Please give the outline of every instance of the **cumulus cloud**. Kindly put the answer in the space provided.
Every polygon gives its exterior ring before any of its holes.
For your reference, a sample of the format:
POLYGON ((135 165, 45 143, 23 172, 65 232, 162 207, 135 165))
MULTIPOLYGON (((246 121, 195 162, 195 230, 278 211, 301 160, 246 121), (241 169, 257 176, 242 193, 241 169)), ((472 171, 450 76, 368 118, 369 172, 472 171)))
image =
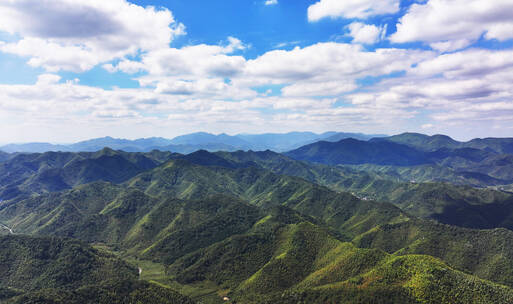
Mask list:
POLYGON ((508 0, 487 1, 475 0, 430 0, 426 3, 420 4, 413 4, 405 15, 398 21, 397 32, 390 36, 391 42, 399 43, 421 41, 428 43, 432 48, 442 51, 452 51, 463 48, 473 43, 483 35, 485 39, 495 39, 502 41, 513 38, 513 2, 508 0))
POLYGON ((373 44, 381 40, 384 35, 386 31, 386 27, 378 27, 374 25, 369 25, 358 22, 354 22, 346 27, 350 30, 349 35, 353 38, 353 42, 356 43, 369 44, 373 44))
POLYGON ((468 128, 465 132, 465 127, 471 125, 484 134, 491 132, 499 136, 497 132, 505 132, 502 136, 507 136, 507 129, 513 122, 513 58, 513 50, 494 50, 470 49, 465 51, 442 55, 425 60, 408 70, 405 76, 395 79, 386 80, 376 86, 369 92, 360 92, 348 96, 348 100, 354 105, 360 107, 369 107, 386 110, 391 109, 403 109, 408 112, 431 113, 427 116, 433 121, 424 124, 425 126, 435 125, 438 130, 450 130, 464 134, 468 134, 468 128))
POLYGON ((79 72, 88 70, 100 63, 136 54, 140 51, 144 52, 168 47, 174 37, 185 33, 184 25, 176 22, 169 10, 149 7, 144 8, 130 3, 125 0, 80 0, 31 1, 27 0, 9 0, 0 2, 0 30, 21 37, 19 41, 0 44, 0 51, 30 58, 28 63, 35 67, 42 67, 49 71, 65 70, 79 72))
POLYGON ((236 38, 230 37, 224 45, 207 45, 203 44, 184 47, 179 49, 169 48, 152 51, 142 55, 141 61, 124 60, 115 65, 107 64, 103 67, 111 72, 121 71, 130 73, 142 71, 146 74, 137 78, 143 87, 155 87, 158 92, 170 94, 211 96, 211 98, 224 98, 228 96, 235 99, 249 98, 255 95, 254 87, 269 85, 284 85, 282 92, 285 96, 333 96, 357 89, 356 81, 362 77, 383 75, 408 69, 411 65, 431 56, 431 52, 397 49, 379 49, 371 52, 364 50, 362 46, 342 43, 319 43, 303 48, 297 47, 292 50, 276 50, 268 52, 252 60, 248 60, 234 52, 247 48, 245 44, 236 38))
POLYGON ((169 76, 180 76, 186 78, 190 76, 203 76, 207 77, 211 76, 226 77, 232 76, 238 73, 244 65, 245 59, 241 56, 229 56, 235 51, 247 48, 239 39, 232 37, 228 37, 228 44, 224 46, 218 45, 210 45, 202 44, 184 47, 179 49, 175 48, 163 48, 151 51, 142 55, 142 61, 123 61, 114 67, 112 66, 106 66, 107 70, 115 71, 119 70, 128 73, 132 73, 141 70, 147 71, 150 75, 169 76))
POLYGON ((319 43, 305 48, 297 47, 291 51, 279 50, 271 51, 253 60, 248 61, 241 78, 236 78, 233 82, 238 83, 247 82, 260 85, 271 84, 284 84, 283 93, 289 96, 333 96, 356 89, 356 80, 364 77, 384 75, 408 69, 413 64, 421 61, 432 56, 431 52, 397 49, 378 49, 372 52, 364 50, 362 46, 342 43, 319 43))
POLYGON ((352 18, 365 19, 372 16, 388 14, 392 14, 399 11, 399 0, 346 0, 342 1, 338 0, 320 0, 320 1, 308 7, 308 20, 311 22, 315 22, 325 18, 345 18, 350 19, 352 18))
POLYGON ((52 74, 42 74, 38 76, 37 80, 36 85, 45 85, 54 84, 58 83, 61 79, 62 78, 58 75, 52 74))
POLYGON ((274 5, 278 4, 278 0, 266 0, 265 3, 265 5, 274 5))

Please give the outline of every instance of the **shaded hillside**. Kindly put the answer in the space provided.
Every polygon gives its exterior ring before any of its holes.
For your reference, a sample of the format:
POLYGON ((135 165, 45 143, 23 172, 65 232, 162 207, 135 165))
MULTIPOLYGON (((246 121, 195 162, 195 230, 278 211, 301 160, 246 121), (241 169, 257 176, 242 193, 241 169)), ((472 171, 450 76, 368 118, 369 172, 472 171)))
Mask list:
MULTIPOLYGON (((318 142, 286 153, 286 155, 294 159, 330 165, 359 165, 358 169, 384 173, 402 180, 431 181, 445 181, 457 184, 462 184, 482 187, 509 184, 513 182, 513 159, 511 155, 499 153, 489 149, 480 149, 462 146, 454 148, 454 145, 447 144, 451 148, 436 144, 436 150, 427 149, 414 145, 403 144, 402 136, 397 136, 399 144, 387 138, 373 140, 366 142, 351 139, 340 141, 336 143, 318 142)), ((433 140, 432 137, 417 135, 426 140, 433 140)))
POLYGON ((473 139, 467 142, 460 142, 444 135, 436 135, 430 136, 417 133, 405 133, 388 137, 377 138, 370 141, 388 141, 403 144, 425 151, 435 151, 442 148, 456 149, 459 148, 472 148, 482 150, 491 151, 500 154, 513 154, 513 138, 485 138, 483 139, 479 138, 473 139))
POLYGON ((0 163, 0 198, 6 200, 23 194, 40 193, 64 190, 78 185, 100 180, 118 183, 129 179, 139 173, 155 167, 173 156, 168 152, 130 153, 106 149, 97 152, 91 153, 49 152, 42 154, 19 154, 13 157, 8 161, 0 163))
POLYGON ((322 141, 287 152, 286 155, 295 159, 321 163, 330 165, 343 164, 354 164, 371 163, 383 165, 402 165, 409 166, 430 163, 428 156, 422 152, 404 145, 386 141, 374 141, 366 142, 353 139, 345 139, 338 142, 326 142, 322 141))
POLYGON ((437 135, 429 136, 424 134, 416 133, 403 133, 401 134, 387 137, 377 138, 370 140, 372 142, 384 141, 388 141, 406 145, 413 147, 422 151, 430 152, 438 150, 443 148, 454 149, 462 147, 462 143, 455 140, 445 135, 437 135))
POLYGON ((250 165, 262 167, 279 174, 301 177, 315 183, 323 185, 337 191, 351 191, 362 197, 391 202, 405 211, 415 216, 435 219, 441 222, 464 227, 479 228, 488 228, 505 227, 513 230, 513 196, 502 192, 453 185, 446 183, 433 183, 401 182, 400 177, 394 175, 391 168, 383 173, 374 174, 370 172, 358 171, 342 167, 333 167, 297 161, 271 151, 259 152, 244 152, 240 151, 231 153, 219 152, 214 155, 209 152, 192 154, 184 157, 192 161, 198 161, 204 164, 231 167, 246 167, 250 165))
POLYGON ((11 155, 8 153, 1 151, 0 152, 0 162, 1 162, 5 161, 9 159, 11 155))

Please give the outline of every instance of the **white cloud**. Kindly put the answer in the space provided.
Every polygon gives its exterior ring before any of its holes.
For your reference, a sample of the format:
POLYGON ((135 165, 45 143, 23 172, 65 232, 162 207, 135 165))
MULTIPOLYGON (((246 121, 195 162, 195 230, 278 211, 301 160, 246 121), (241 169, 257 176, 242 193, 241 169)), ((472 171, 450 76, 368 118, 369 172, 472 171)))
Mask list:
POLYGON ((38 76, 38 77, 36 85, 47 85, 54 84, 58 83, 61 79, 62 78, 58 75, 52 74, 42 74, 38 76))
POLYGON ((432 119, 419 128, 424 128, 430 125, 436 126, 437 131, 444 131, 458 132, 464 137, 479 134, 501 136, 507 136, 508 128, 513 122, 513 50, 494 50, 470 49, 465 51, 442 55, 422 61, 416 66, 411 68, 404 77, 384 81, 376 86, 369 92, 356 93, 348 96, 348 100, 357 107, 369 107, 381 109, 384 113, 390 109, 403 109, 409 113, 418 112, 429 113, 428 118, 432 119), (468 126, 472 126, 473 131, 469 132, 468 126))
POLYGON ((265 5, 274 5, 278 4, 278 0, 266 0, 265 3, 265 5))
POLYGON ((350 32, 349 35, 353 38, 353 42, 356 43, 369 44, 373 44, 379 41, 384 34, 385 28, 381 27, 378 27, 374 25, 369 25, 358 22, 354 22, 347 26, 350 32))
POLYGON ((399 0, 323 0, 320 1, 308 7, 308 21, 313 22, 318 21, 324 18, 345 18, 349 19, 354 18, 365 19, 369 17, 377 15, 392 14, 399 11, 399 0))
POLYGON ((125 60, 114 66, 110 64, 104 65, 105 69, 111 72, 122 71, 128 73, 143 71, 148 74, 138 78, 141 85, 147 87, 154 87, 162 93, 181 95, 199 95, 204 97, 241 99, 253 97, 257 93, 251 88, 267 85, 284 85, 282 92, 286 96, 334 96, 356 89, 356 79, 368 76, 377 76, 408 69, 411 65, 431 56, 431 52, 397 49, 379 49, 371 52, 363 50, 363 46, 339 43, 320 43, 303 48, 297 47, 290 51, 280 50, 270 51, 252 60, 246 60, 243 56, 232 54, 236 51, 245 49, 246 45, 236 38, 230 37, 225 45, 207 45, 203 44, 184 47, 179 49, 173 48, 161 49, 143 54, 140 62, 125 60))
POLYGON ((228 37, 228 43, 226 46, 216 45, 207 45, 203 44, 183 47, 179 49, 175 48, 164 48, 152 51, 142 55, 142 62, 134 61, 123 61, 115 67, 105 66, 110 70, 120 70, 127 73, 131 73, 140 70, 146 70, 150 75, 169 76, 177 76, 185 78, 193 76, 210 77, 208 76, 227 77, 235 75, 244 67, 245 59, 241 56, 229 56, 235 51, 247 48, 240 40, 233 37, 228 37))
POLYGON ((352 81, 346 82, 348 83, 333 81, 324 81, 326 82, 312 83, 296 83, 287 86, 282 89, 283 96, 295 96, 299 97, 304 96, 336 96, 356 89, 358 86, 352 81))
POLYGON ((84 0, 78 1, 72 0, 39 1, 21 0, 9 0, 0 2, 0 30, 22 37, 19 41, 0 44, 0 51, 14 54, 30 58, 29 65, 36 67, 42 67, 50 71, 65 70, 79 72, 88 70, 100 63, 136 54, 140 51, 144 52, 168 47, 174 37, 186 33, 183 24, 176 23, 170 11, 166 10, 157 10, 153 7, 144 8, 130 3, 125 0, 84 0))
POLYGON ((297 47, 290 51, 280 50, 270 51, 259 57, 246 63, 246 67, 239 77, 234 79, 234 83, 239 84, 265 85, 270 84, 284 84, 283 93, 288 96, 333 96, 356 89, 355 82, 360 78, 371 76, 378 76, 409 69, 412 64, 417 63, 432 56, 431 52, 397 49, 378 49, 372 52, 366 51, 359 45, 336 43, 319 43, 308 47, 302 48, 297 47))
POLYGON ((400 19, 396 32, 390 38, 391 42, 399 43, 417 41, 422 41, 441 51, 452 51, 466 47, 476 41, 484 34, 484 39, 495 39, 502 41, 513 38, 513 2, 509 0, 484 1, 480 0, 430 0, 424 4, 413 4, 405 15, 400 19))

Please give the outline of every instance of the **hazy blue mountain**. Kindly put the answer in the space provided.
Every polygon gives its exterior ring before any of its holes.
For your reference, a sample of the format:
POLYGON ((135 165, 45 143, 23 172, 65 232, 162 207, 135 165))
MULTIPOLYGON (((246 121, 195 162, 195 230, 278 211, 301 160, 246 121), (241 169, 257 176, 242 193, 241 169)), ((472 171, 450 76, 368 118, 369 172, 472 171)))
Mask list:
POLYGON ((252 144, 236 136, 231 136, 223 133, 218 135, 202 132, 194 133, 176 137, 171 140, 171 144, 176 145, 195 145, 216 144, 220 144, 232 146, 243 150, 253 149, 252 144))
POLYGON ((352 138, 360 140, 369 140, 374 138, 378 138, 387 137, 387 135, 381 134, 373 134, 353 133, 349 133, 339 132, 325 138, 322 138, 322 140, 331 142, 335 142, 339 141, 343 139, 352 138))
POLYGON ((483 139, 479 138, 473 139, 467 142, 463 142, 457 141, 445 135, 436 135, 430 136, 418 133, 402 133, 402 134, 386 137, 373 139, 370 141, 389 141, 407 145, 424 151, 434 151, 443 148, 455 149, 460 148, 473 148, 501 154, 513 154, 513 138, 485 138, 483 139))
POLYGON ((0 152, 0 162, 8 160, 11 155, 8 153, 1 151, 0 152))
POLYGON ((486 138, 482 139, 474 139, 470 141, 463 144, 464 146, 473 148, 491 150, 501 154, 513 154, 513 138, 486 138))
POLYGON ((10 153, 16 152, 37 153, 42 153, 50 151, 70 151, 66 145, 56 145, 48 143, 24 143, 22 144, 10 144, 0 147, 0 150, 10 153))
POLYGON ((192 144, 174 145, 170 145, 158 147, 153 147, 153 149, 164 151, 170 151, 176 153, 188 154, 197 151, 204 150, 212 152, 221 151, 234 151, 241 150, 241 148, 221 143, 208 143, 206 144, 192 144))
POLYGON ((100 150, 106 147, 116 150, 122 150, 128 152, 146 152, 150 151, 152 147, 158 148, 159 147, 171 144, 171 141, 168 139, 158 137, 138 139, 134 140, 120 139, 109 137, 99 138, 80 142, 70 145, 69 146, 69 150, 75 152, 92 152, 100 150))
POLYGON ((380 141, 388 141, 406 145, 410 146, 423 151, 435 151, 442 148, 448 148, 453 149, 462 147, 462 143, 454 140, 448 136, 442 135, 437 135, 429 136, 424 134, 416 133, 404 133, 388 137, 384 137, 371 139, 371 141, 375 142, 380 141))
POLYGON ((299 147, 303 145, 308 144, 333 135, 337 132, 329 132, 321 134, 316 134, 312 132, 289 132, 291 133, 279 134, 275 133, 257 134, 241 134, 237 136, 251 143, 257 148, 253 150, 265 150, 270 149, 279 152, 289 150, 295 147, 299 147))
POLYGON ((279 134, 274 133, 258 134, 253 135, 251 134, 241 134, 237 136, 249 142, 254 146, 258 148, 253 150, 272 150, 278 152, 283 152, 298 148, 304 145, 310 144, 321 140, 333 142, 348 138, 353 138, 361 140, 368 140, 372 138, 385 136, 387 135, 368 135, 360 133, 329 132, 318 134, 311 132, 289 132, 291 133, 279 134))
MULTIPOLYGON (((513 180, 513 155, 499 153, 490 148, 482 149, 467 147, 468 143, 455 144, 455 142, 444 136, 434 136, 430 137, 418 134, 409 134, 402 137, 411 139, 409 144, 398 143, 397 137, 392 141, 385 139, 373 139, 369 141, 361 141, 354 139, 345 139, 334 143, 323 141, 318 142, 284 153, 289 157, 299 160, 315 162, 330 165, 357 165, 370 164, 387 167, 358 168, 360 170, 368 170, 385 173, 389 175, 396 175, 402 179, 429 181, 445 181, 460 184, 483 186, 510 184, 513 180), (392 168, 388 166, 396 166, 402 168, 392 168), (451 146, 439 148, 444 145, 451 146)), ((501 149, 507 152, 507 144, 503 144, 501 149)), ((504 139, 503 143, 507 143, 508 139, 504 139)))
POLYGON ((286 153, 286 155, 295 159, 309 161, 331 165, 344 164, 357 164, 370 163, 382 165, 402 165, 409 166, 430 163, 428 156, 425 152, 420 151, 408 146, 388 141, 373 141, 369 142, 356 140, 357 139, 344 139, 338 142, 331 142, 321 141, 313 144, 307 145, 295 150, 286 153))
POLYGON ((218 135, 202 132, 183 135, 170 139, 159 137, 144 138, 133 140, 113 138, 108 136, 79 142, 67 145, 59 145, 47 143, 37 143, 11 144, 0 147, 0 150, 10 153, 16 152, 33 153, 42 153, 51 151, 76 152, 91 152, 98 151, 106 147, 116 150, 122 150, 128 152, 148 152, 155 149, 163 151, 169 151, 181 153, 189 153, 203 149, 211 152, 220 151, 255 150, 259 150, 263 151, 268 149, 279 152, 291 150, 320 140, 337 141, 343 138, 354 138, 362 140, 367 140, 381 135, 368 135, 357 133, 346 133, 328 132, 320 134, 316 134, 311 132, 294 132, 283 134, 244 134, 234 135, 220 134, 218 135))

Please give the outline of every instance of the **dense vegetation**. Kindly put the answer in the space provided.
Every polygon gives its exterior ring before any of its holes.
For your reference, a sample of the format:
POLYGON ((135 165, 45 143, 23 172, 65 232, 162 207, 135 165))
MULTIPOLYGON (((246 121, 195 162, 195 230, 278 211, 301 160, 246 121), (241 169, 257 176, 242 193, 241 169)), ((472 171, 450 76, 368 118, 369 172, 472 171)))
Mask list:
POLYGON ((9 154, 0 165, 0 199, 0 272, 0 301, 8 303, 368 303, 513 303, 513 204, 513 195, 501 191, 471 187, 473 181, 498 186, 501 179, 490 177, 510 175, 507 140, 488 140, 461 144, 443 136, 423 137, 407 134, 397 137, 372 140, 363 144, 353 139, 315 144, 298 149, 329 160, 323 164, 304 161, 270 151, 207 152, 203 150, 186 155, 167 152, 130 153, 106 149, 96 152, 52 152, 40 154, 9 154), (455 176, 455 184, 439 182, 455 176), (338 166, 340 160, 358 165, 338 166), (367 159, 371 164, 359 164, 358 158, 367 159), (412 176, 423 176, 422 180, 411 181, 412 176), (464 173, 461 168, 476 170, 464 173))
POLYGON ((149 303, 155 301, 159 303, 194 303, 189 299, 170 290, 146 282, 138 281, 137 269, 111 254, 94 249, 76 240, 47 237, 16 236, 0 236, 0 266, 2 274, 0 281, 0 301, 7 303, 136 303, 149 303))

